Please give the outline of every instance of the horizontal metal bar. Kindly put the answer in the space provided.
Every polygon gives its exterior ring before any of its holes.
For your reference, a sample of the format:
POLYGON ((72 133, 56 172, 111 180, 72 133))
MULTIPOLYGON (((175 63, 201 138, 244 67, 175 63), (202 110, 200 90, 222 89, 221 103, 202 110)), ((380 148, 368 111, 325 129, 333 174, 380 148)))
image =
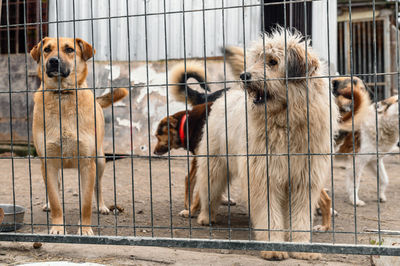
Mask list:
MULTIPOLYGON (((184 158, 194 158, 207 157, 211 158, 222 157, 258 157, 262 157, 269 156, 267 157, 284 156, 288 155, 293 156, 304 156, 308 155, 315 156, 323 155, 334 156, 338 155, 353 156, 351 155, 359 156, 380 155, 384 156, 389 155, 400 155, 400 151, 398 152, 371 152, 359 153, 355 152, 343 153, 291 153, 263 154, 227 154, 205 155, 195 155, 191 154, 187 155, 156 155, 152 156, 140 155, 123 155, 119 154, 111 155, 113 154, 102 156, 49 156, 43 157, 37 156, 33 158, 38 159, 80 159, 97 158, 116 159, 139 158, 146 159, 151 158, 155 159, 184 158)), ((21 159, 28 159, 28 157, 18 156, 5 156, 0 158, 0 160, 21 159)))
MULTIPOLYGON (((216 81, 198 82, 176 83, 168 83, 139 84, 123 86, 111 86, 93 87, 79 88, 61 89, 64 91, 90 90, 96 90, 103 89, 101 90, 109 89, 113 89, 122 87, 126 88, 130 87, 135 88, 140 88, 168 86, 168 87, 180 85, 198 85, 205 84, 209 85, 228 84, 240 84, 243 82, 239 80, 225 80, 223 81, 216 81)), ((349 75, 319 75, 321 76, 305 77, 301 77, 279 78, 271 78, 253 79, 253 81, 258 81, 262 82, 266 81, 287 80, 298 80, 306 78, 310 80, 313 79, 321 79, 341 77, 352 77, 349 75)), ((369 74, 354 74, 353 76, 361 77, 376 76, 395 76, 399 74, 398 72, 383 72, 385 73, 369 74)), ((37 92, 37 89, 28 90, 8 91, 0 91, 0 94, 21 93, 33 93, 37 92)), ((59 92, 59 89, 47 89, 41 92, 50 93, 59 92)), ((373 83, 367 83, 368 85, 373 83)))
POLYGON ((108 237, 98 236, 56 235, 26 234, 7 234, 0 233, 0 241, 37 242, 60 243, 92 244, 111 245, 151 246, 185 248, 201 248, 245 250, 266 250, 277 251, 300 252, 331 253, 362 255, 400 256, 400 247, 388 246, 360 245, 337 244, 317 243, 269 242, 234 240, 214 240, 198 239, 168 238, 162 238, 109 236, 108 237))

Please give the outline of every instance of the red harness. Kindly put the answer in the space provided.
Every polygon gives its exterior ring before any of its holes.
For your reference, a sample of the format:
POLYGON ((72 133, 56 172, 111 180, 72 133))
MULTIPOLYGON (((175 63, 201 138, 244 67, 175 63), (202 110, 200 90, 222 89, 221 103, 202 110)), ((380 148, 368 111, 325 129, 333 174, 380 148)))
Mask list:
POLYGON ((187 116, 186 114, 182 117, 179 130, 179 135, 181 142, 182 145, 185 146, 185 133, 184 129, 186 122, 188 114, 187 116))

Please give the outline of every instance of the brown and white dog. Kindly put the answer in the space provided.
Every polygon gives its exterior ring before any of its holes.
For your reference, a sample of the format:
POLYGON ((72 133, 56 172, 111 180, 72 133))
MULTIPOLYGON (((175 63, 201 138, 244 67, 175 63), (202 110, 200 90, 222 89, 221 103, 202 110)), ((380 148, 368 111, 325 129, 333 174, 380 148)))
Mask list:
MULTIPOLYGON (((257 240, 308 242, 310 234, 304 231, 310 230, 310 221, 317 206, 325 179, 328 175, 330 166, 329 157, 332 128, 334 135, 339 126, 337 122, 339 115, 333 96, 329 94, 327 79, 315 78, 322 75, 321 66, 318 58, 307 45, 300 34, 279 29, 254 44, 247 53, 247 72, 240 74, 243 90, 229 90, 225 99, 221 97, 214 102, 209 116, 208 136, 203 136, 198 148, 198 155, 211 155, 207 158, 202 156, 198 157, 198 165, 197 180, 201 210, 197 220, 199 224, 206 225, 216 221, 216 215, 222 192, 227 186, 227 162, 225 153, 228 145, 229 155, 229 171, 230 179, 239 178, 246 183, 249 182, 251 219, 257 240), (288 232, 290 219, 292 232, 290 240, 288 232), (325 154, 307 157, 307 153, 325 154), (225 124, 220 121, 227 121, 227 136, 225 132, 225 124), (268 232, 256 229, 273 229, 268 232), (287 74, 290 80, 284 80, 287 74), (306 75, 311 78, 305 80, 306 75), (283 155, 289 152, 290 156, 283 155)), ((283 259, 290 256, 302 259, 318 259, 321 254, 292 252, 262 251, 261 256, 267 259, 283 259)))
POLYGON ((342 155, 348 153, 356 152, 355 161, 355 177, 353 177, 353 167, 349 168, 346 177, 347 191, 351 204, 359 206, 364 206, 365 202, 359 199, 358 194, 361 178, 365 166, 377 175, 379 170, 380 184, 379 199, 382 203, 386 201, 385 191, 388 184, 388 176, 385 169, 383 161, 384 155, 379 155, 378 160, 378 170, 376 158, 377 146, 376 140, 378 143, 378 152, 389 152, 395 148, 399 140, 399 119, 398 96, 394 96, 379 102, 376 105, 371 103, 367 90, 363 82, 358 77, 353 77, 353 83, 351 77, 333 78, 333 92, 337 97, 339 104, 351 100, 351 87, 353 88, 354 110, 354 126, 351 126, 352 121, 351 117, 352 111, 344 104, 345 107, 342 112, 342 119, 349 118, 346 126, 341 127, 341 131, 336 140, 337 152, 342 155), (354 129, 354 145, 353 142, 353 127, 354 129), (378 139, 376 139, 376 133, 378 133, 378 139), (355 185, 353 179, 353 178, 355 178, 355 185))
MULTIPOLYGON (((172 93, 178 101, 187 102, 193 106, 191 110, 178 112, 168 117, 164 117, 159 123, 155 134, 158 141, 154 150, 154 154, 158 155, 162 155, 173 149, 183 148, 190 151, 192 154, 196 154, 197 147, 202 135, 202 129, 204 125, 207 114, 209 114, 213 102, 222 95, 224 89, 218 90, 212 93, 206 94, 195 90, 186 82, 190 78, 194 78, 205 91, 211 91, 205 80, 204 67, 192 62, 186 64, 182 63, 177 64, 171 71, 170 78, 172 93)), ((191 163, 189 177, 185 176, 185 198, 184 203, 185 209, 189 209, 189 202, 192 202, 193 192, 196 182, 197 160, 195 156, 191 163)), ((232 206, 236 204, 232 198, 229 201, 232 206)), ((224 198, 223 203, 228 205, 228 200, 224 198)), ((195 204, 196 211, 198 207, 198 198, 195 204)))
MULTIPOLYGON (((196 154, 196 150, 202 134, 202 128, 204 125, 206 117, 206 113, 210 113, 212 102, 208 102, 207 107, 205 103, 193 106, 192 110, 178 112, 168 117, 163 118, 159 123, 157 128, 156 135, 158 141, 154 150, 154 154, 158 155, 162 155, 166 153, 171 149, 176 149, 183 148, 190 151, 192 154, 196 154)), ((191 163, 189 177, 185 176, 185 198, 184 203, 185 209, 189 209, 189 200, 192 204, 193 190, 196 183, 197 159, 195 156, 191 163)))
POLYGON ((92 200, 96 181, 98 188, 98 197, 99 211, 104 214, 109 212, 103 201, 101 186, 101 181, 105 166, 105 161, 103 149, 104 127, 104 118, 102 109, 121 99, 127 95, 127 90, 123 88, 116 89, 111 93, 95 99, 92 90, 87 88, 86 77, 88 72, 86 61, 92 57, 95 52, 91 45, 79 38, 50 38, 46 37, 33 48, 30 53, 33 58, 38 64, 38 76, 43 83, 34 95, 33 134, 34 145, 42 163, 42 174, 47 190, 51 211, 52 226, 50 232, 52 234, 61 234, 65 232, 63 225, 63 214, 58 193, 58 181, 61 168, 79 168, 82 187, 82 218, 80 222, 83 235, 93 235, 91 224, 92 200), (97 144, 97 154, 100 158, 96 158, 96 142, 97 144), (97 166, 97 179, 96 176, 96 164, 97 166))

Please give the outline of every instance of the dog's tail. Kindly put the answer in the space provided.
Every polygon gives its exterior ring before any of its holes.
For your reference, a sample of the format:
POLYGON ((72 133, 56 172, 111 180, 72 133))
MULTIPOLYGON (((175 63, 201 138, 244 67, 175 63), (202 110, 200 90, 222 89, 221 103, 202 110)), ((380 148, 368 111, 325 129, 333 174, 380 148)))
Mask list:
POLYGON ((125 88, 115 88, 112 93, 110 92, 104 95, 100 96, 96 98, 97 103, 99 103, 102 108, 104 108, 108 107, 114 102, 116 102, 122 99, 126 96, 128 95, 128 90, 125 88))
POLYGON ((230 66, 233 74, 235 78, 239 79, 241 73, 243 73, 244 69, 244 52, 243 48, 238 47, 234 46, 226 46, 225 48, 221 48, 221 52, 226 55, 225 56, 227 62, 230 66))
POLYGON ((187 96, 187 101, 192 105, 196 105, 205 103, 207 98, 208 103, 214 101, 221 96, 224 91, 223 89, 216 91, 212 93, 201 93, 192 88, 187 84, 187 80, 190 78, 196 79, 200 86, 206 91, 210 91, 209 87, 206 83, 205 78, 204 67, 198 64, 191 62, 186 62, 186 68, 184 63, 180 63, 173 67, 170 74, 169 81, 172 85, 171 90, 172 93, 178 101, 185 102, 186 100, 186 94, 187 96))
MULTIPOLYGON (((358 83, 357 81, 357 86, 353 86, 353 100, 354 104, 353 113, 351 110, 343 114, 339 125, 341 130, 348 131, 352 131, 352 129, 357 130, 361 127, 360 126, 365 119, 368 119, 369 111, 368 111, 371 105, 371 101, 367 90, 363 82, 360 79, 358 83), (352 125, 354 120, 354 127, 352 125), (352 120, 352 116, 354 117, 352 120)), ((351 100, 351 88, 350 86, 340 91, 339 95, 351 100)))

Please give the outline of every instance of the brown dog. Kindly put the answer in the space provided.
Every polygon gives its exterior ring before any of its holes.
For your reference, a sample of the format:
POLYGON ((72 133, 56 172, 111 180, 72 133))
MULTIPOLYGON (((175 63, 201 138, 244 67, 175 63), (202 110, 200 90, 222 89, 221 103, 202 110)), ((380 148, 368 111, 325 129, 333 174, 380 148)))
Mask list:
MULTIPOLYGON (((210 112, 212 104, 210 101, 207 105, 203 104, 195 105, 192 110, 178 112, 168 117, 163 118, 160 122, 157 129, 156 134, 158 141, 154 151, 155 155, 163 155, 171 149, 183 148, 190 151, 194 155, 197 147, 197 146, 201 138, 203 125, 205 124, 206 114, 210 112), (168 129, 168 121, 169 123, 169 132, 168 129), (189 130, 187 133, 187 126, 189 130)), ((185 177, 185 198, 184 205, 187 210, 189 207, 189 201, 192 201, 193 190, 196 182, 197 161, 196 157, 192 159, 188 181, 188 176, 185 177), (190 185, 188 184, 190 179, 190 185)))
POLYGON ((101 180, 105 166, 105 161, 102 143, 104 136, 104 118, 102 108, 111 105, 112 101, 118 101, 127 95, 127 90, 122 88, 114 90, 113 94, 105 95, 95 100, 92 90, 87 88, 86 77, 88 71, 86 61, 92 57, 95 52, 91 45, 79 38, 50 38, 46 37, 31 50, 31 55, 38 64, 38 77, 42 80, 42 84, 34 96, 33 135, 34 144, 38 154, 41 158, 42 164, 42 174, 47 190, 51 211, 52 226, 50 232, 52 234, 64 234, 63 215, 57 189, 58 185, 58 178, 61 168, 79 168, 82 187, 82 218, 80 222, 83 235, 93 235, 91 224, 92 199, 95 183, 97 179, 99 211, 103 213, 110 212, 104 204, 101 189, 101 180), (98 168, 96 180, 96 164, 98 168))

